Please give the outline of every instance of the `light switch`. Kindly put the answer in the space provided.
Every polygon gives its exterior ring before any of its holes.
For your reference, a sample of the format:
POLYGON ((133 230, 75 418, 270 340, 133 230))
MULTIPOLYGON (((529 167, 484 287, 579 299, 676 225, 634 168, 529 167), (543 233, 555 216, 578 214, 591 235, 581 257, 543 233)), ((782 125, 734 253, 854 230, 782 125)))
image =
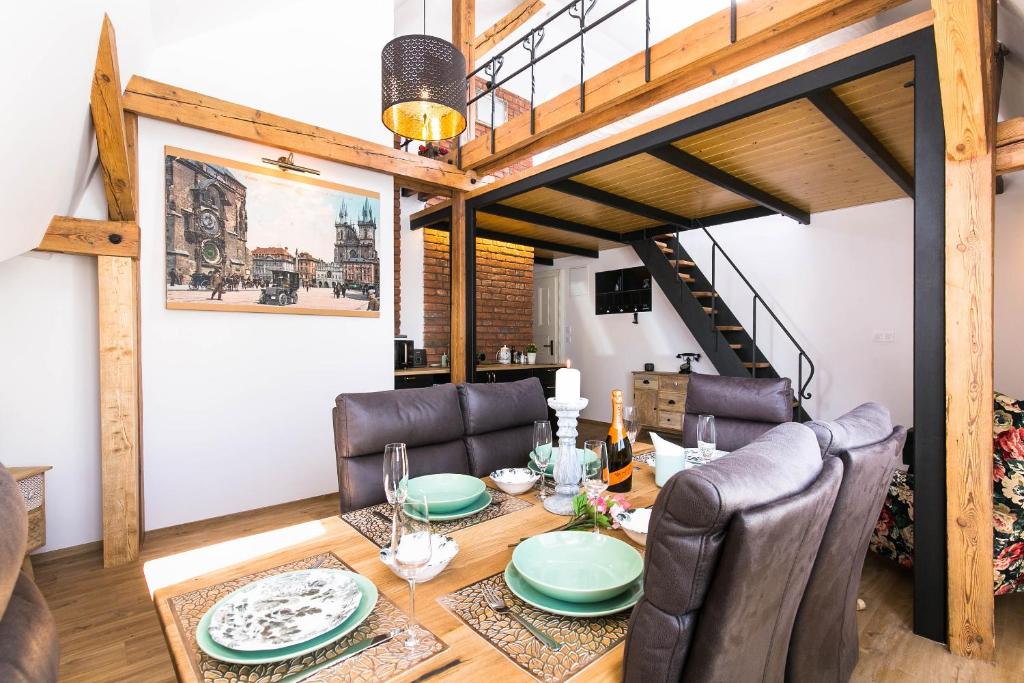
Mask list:
POLYGON ((893 343, 895 340, 895 332, 892 330, 876 330, 873 334, 873 341, 877 343, 893 343))

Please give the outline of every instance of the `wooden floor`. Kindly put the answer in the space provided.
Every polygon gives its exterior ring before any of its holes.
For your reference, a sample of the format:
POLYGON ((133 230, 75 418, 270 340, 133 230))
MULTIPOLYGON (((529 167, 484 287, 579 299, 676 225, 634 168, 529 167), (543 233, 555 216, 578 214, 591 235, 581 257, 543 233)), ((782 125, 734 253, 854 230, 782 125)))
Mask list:
MULTIPOLYGON (((337 496, 327 496, 147 533, 140 564, 104 570, 99 548, 75 553, 59 551, 39 557, 34 561, 36 580, 54 612, 58 624, 61 646, 61 678, 62 683, 129 681, 156 683, 175 679, 143 573, 144 562, 248 535, 269 531, 337 514, 337 496)), ((869 554, 860 591, 868 609, 859 613, 861 657, 853 680, 901 683, 960 681, 1024 682, 1024 594, 997 598, 997 660, 994 665, 974 662, 952 656, 941 646, 911 634, 911 586, 909 573, 869 554)))

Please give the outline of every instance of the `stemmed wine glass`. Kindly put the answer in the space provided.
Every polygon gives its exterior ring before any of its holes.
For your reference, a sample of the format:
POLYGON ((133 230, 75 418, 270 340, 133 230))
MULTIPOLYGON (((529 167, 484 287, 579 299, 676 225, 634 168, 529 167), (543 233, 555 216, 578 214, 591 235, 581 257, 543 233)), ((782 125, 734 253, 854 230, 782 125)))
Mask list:
POLYGON ((631 445, 635 444, 640 428, 639 420, 636 412, 634 406, 624 406, 623 417, 627 433, 627 437, 631 445))
POLYGON ((699 416, 697 426, 697 437, 698 453, 702 460, 706 462, 710 460, 714 457, 716 449, 716 434, 715 419, 713 415, 703 414, 699 416))
POLYGON ((533 442, 533 461, 540 471, 540 489, 539 498, 543 501, 547 498, 546 483, 546 470, 551 461, 553 453, 553 444, 551 424, 548 420, 534 421, 533 442))
POLYGON ((589 440, 584 443, 584 451, 590 451, 595 456, 593 460, 586 457, 583 468, 583 485, 594 508, 594 522, 593 533, 600 533, 597 521, 597 507, 593 500, 606 491, 609 485, 609 464, 607 448, 605 442, 601 440, 589 440))
POLYGON ((406 443, 392 443, 385 445, 383 463, 383 478, 386 497, 388 502, 393 506, 392 525, 392 555, 394 555, 394 541, 399 509, 406 500, 407 496, 408 474, 408 463, 406 443))
POLYGON ((415 584, 418 571, 429 564, 432 551, 432 534, 429 518, 429 507, 425 496, 407 495, 404 503, 398 515, 392 543, 394 561, 397 572, 408 581, 410 600, 409 622, 404 643, 407 649, 414 650, 419 642, 416 630, 415 601, 415 584))

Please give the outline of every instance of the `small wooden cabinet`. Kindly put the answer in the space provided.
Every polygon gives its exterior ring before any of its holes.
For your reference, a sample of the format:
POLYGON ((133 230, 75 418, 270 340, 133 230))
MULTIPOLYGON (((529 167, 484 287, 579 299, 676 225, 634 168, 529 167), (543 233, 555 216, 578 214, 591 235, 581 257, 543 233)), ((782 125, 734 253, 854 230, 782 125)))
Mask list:
POLYGON ((660 431, 681 432, 684 407, 689 376, 677 373, 661 372, 633 372, 633 406, 641 425, 646 428, 660 431))

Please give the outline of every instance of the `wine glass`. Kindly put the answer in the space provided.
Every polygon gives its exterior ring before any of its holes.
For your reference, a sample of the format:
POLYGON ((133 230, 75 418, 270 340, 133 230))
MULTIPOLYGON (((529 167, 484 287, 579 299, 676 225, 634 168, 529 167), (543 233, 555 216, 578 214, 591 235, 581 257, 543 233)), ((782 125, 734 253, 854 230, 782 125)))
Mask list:
POLYGON ((640 428, 638 416, 633 406, 625 406, 623 416, 627 433, 627 437, 631 445, 635 444, 640 428))
POLYGON ((697 439, 698 453, 703 461, 707 462, 714 457, 716 449, 716 436, 715 419, 713 415, 703 414, 698 416, 697 431, 697 439))
MULTIPOLYGON (((392 443, 385 446, 383 461, 383 480, 387 501, 393 506, 392 525, 392 540, 394 540, 394 533, 397 522, 399 508, 405 501, 407 497, 408 473, 408 466, 407 449, 405 443, 392 443)), ((392 554, 395 549, 392 545, 392 554)))
POLYGON ((425 496, 407 495, 397 519, 392 541, 394 564, 398 574, 407 580, 409 585, 410 607, 408 627, 404 643, 407 649, 414 650, 419 642, 416 630, 415 603, 415 581, 418 571, 430 563, 432 548, 432 534, 429 518, 429 507, 425 496))
POLYGON ((597 521, 597 507, 594 503, 594 499, 604 493, 609 485, 608 477, 610 473, 607 448, 604 440, 589 440, 584 443, 584 450, 593 453, 594 458, 591 460, 589 456, 585 460, 583 467, 583 485, 594 508, 594 522, 593 533, 600 533, 597 521))
POLYGON ((550 464, 553 453, 553 443, 551 425, 547 420, 534 421, 533 442, 533 462, 541 472, 539 498, 544 501, 547 497, 546 486, 546 469, 550 464))

